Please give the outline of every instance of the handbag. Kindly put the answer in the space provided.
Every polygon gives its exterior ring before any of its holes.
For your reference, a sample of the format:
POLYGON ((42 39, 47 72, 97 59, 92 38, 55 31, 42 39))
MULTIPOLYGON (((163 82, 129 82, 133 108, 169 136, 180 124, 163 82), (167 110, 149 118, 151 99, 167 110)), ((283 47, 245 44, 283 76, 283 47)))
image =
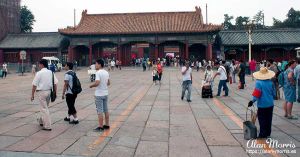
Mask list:
POLYGON ((54 89, 54 74, 52 71, 52 87, 50 95, 51 101, 52 102, 54 102, 56 98, 56 91, 54 89))
POLYGON ((255 125, 256 118, 256 114, 254 114, 254 111, 249 109, 250 108, 247 108, 246 113, 246 121, 243 122, 243 126, 244 138, 245 140, 256 139, 257 137, 257 127, 255 125), (252 111, 251 112, 251 121, 248 120, 248 110, 252 111))

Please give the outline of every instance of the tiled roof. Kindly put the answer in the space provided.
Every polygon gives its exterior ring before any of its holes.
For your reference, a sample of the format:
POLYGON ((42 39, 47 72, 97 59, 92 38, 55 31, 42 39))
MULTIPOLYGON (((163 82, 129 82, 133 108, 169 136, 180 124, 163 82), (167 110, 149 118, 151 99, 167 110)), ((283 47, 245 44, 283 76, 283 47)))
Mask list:
MULTIPOLYGON (((253 45, 273 45, 292 44, 300 44, 300 29, 278 29, 274 30, 254 30, 252 36, 253 45)), ((220 34, 221 39, 223 45, 248 45, 248 35, 245 30, 243 31, 221 31, 220 34)))
POLYGON ((203 23, 203 19, 200 8, 196 6, 196 11, 192 12, 164 12, 142 13, 133 13, 111 14, 87 14, 87 10, 83 11, 81 20, 77 27, 70 27, 63 29, 59 29, 59 32, 63 34, 72 34, 76 35, 93 34, 99 35, 106 34, 128 34, 151 33, 178 33, 201 32, 206 32, 217 31, 221 29, 221 25, 211 25, 213 24, 206 25, 203 23))
POLYGON ((41 33, 35 33, 15 34, 8 34, 0 43, 0 48, 6 49, 10 49, 14 48, 15 49, 19 49, 24 48, 22 49, 31 48, 59 48, 64 38, 64 37, 57 32, 45 32, 41 33))

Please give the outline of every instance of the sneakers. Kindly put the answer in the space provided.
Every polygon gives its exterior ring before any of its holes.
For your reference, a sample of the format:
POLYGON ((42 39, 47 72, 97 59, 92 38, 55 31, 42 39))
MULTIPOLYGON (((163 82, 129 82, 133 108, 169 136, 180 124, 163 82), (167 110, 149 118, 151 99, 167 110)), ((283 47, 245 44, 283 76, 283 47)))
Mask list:
POLYGON ((70 121, 69 124, 76 124, 74 125, 79 124, 79 121, 77 120, 72 120, 74 121, 70 121))
POLYGON ((103 124, 103 129, 110 129, 110 126, 104 125, 103 124))
POLYGON ((70 118, 66 117, 65 116, 64 121, 69 121, 70 123, 70 118))
POLYGON ((104 128, 102 127, 98 127, 93 130, 96 132, 100 132, 104 131, 104 128))
POLYGON ((52 131, 52 129, 44 128, 41 130, 48 131, 52 131))
POLYGON ((193 102, 191 100, 187 100, 187 102, 193 102))

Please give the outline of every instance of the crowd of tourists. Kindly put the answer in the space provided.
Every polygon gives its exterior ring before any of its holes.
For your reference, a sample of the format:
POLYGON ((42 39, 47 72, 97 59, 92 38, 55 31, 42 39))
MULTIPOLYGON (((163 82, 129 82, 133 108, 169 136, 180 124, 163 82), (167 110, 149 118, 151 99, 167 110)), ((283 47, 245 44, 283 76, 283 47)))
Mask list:
MULTIPOLYGON (((204 78, 202 82, 202 86, 208 86, 212 90, 215 78, 220 76, 217 88, 216 97, 220 96, 222 91, 225 92, 224 97, 229 96, 229 91, 228 84, 238 83, 239 89, 244 89, 246 85, 246 67, 249 67, 249 72, 252 78, 255 82, 255 86, 252 93, 252 98, 247 107, 253 106, 256 102, 258 120, 260 127, 259 138, 265 138, 270 137, 271 133, 272 120, 274 105, 274 100, 280 99, 280 92, 282 87, 284 97, 283 110, 284 110, 283 117, 292 120, 299 119, 292 113, 293 105, 296 101, 300 102, 300 60, 296 61, 292 60, 288 62, 284 61, 278 64, 272 60, 263 61, 258 63, 254 59, 247 63, 242 60, 238 61, 234 60, 228 61, 194 61, 184 60, 181 66, 182 82, 182 86, 181 101, 186 97, 187 102, 192 102, 191 95, 193 79, 192 71, 194 70, 203 72, 204 78), (212 71, 215 67, 216 71, 212 71), (295 92, 298 88, 298 93, 295 92)), ((38 121, 44 130, 51 131, 51 120, 48 106, 50 102, 55 100, 58 80, 53 72, 49 70, 47 61, 42 59, 39 63, 39 70, 34 76, 31 101, 35 99, 36 92, 40 106, 41 116, 38 121)), ((109 70, 113 70, 117 65, 120 66, 120 61, 116 60, 106 60, 100 59, 95 62, 94 67, 96 71, 95 80, 90 86, 90 88, 95 88, 95 104, 98 117, 98 127, 93 130, 98 131, 102 131, 110 128, 109 124, 108 101, 108 87, 110 84, 110 78, 109 73, 103 68, 107 66, 109 70)), ((78 124, 79 122, 75 105, 77 95, 82 91, 80 82, 74 70, 74 64, 68 62, 65 66, 66 73, 65 74, 62 95, 62 99, 65 99, 68 107, 68 112, 64 120, 72 124, 78 124)), ((161 84, 163 73, 163 69, 166 65, 164 59, 159 59, 152 61, 144 59, 140 62, 144 72, 145 70, 152 68, 152 77, 154 85, 161 84)))

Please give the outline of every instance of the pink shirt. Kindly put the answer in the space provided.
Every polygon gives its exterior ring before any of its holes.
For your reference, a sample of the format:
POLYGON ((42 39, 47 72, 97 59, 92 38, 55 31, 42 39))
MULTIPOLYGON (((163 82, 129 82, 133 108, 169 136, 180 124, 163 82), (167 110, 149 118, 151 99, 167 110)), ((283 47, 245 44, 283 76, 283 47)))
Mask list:
POLYGON ((256 69, 256 63, 253 59, 251 62, 250 60, 249 67, 250 65, 250 70, 253 71, 257 70, 256 69))

